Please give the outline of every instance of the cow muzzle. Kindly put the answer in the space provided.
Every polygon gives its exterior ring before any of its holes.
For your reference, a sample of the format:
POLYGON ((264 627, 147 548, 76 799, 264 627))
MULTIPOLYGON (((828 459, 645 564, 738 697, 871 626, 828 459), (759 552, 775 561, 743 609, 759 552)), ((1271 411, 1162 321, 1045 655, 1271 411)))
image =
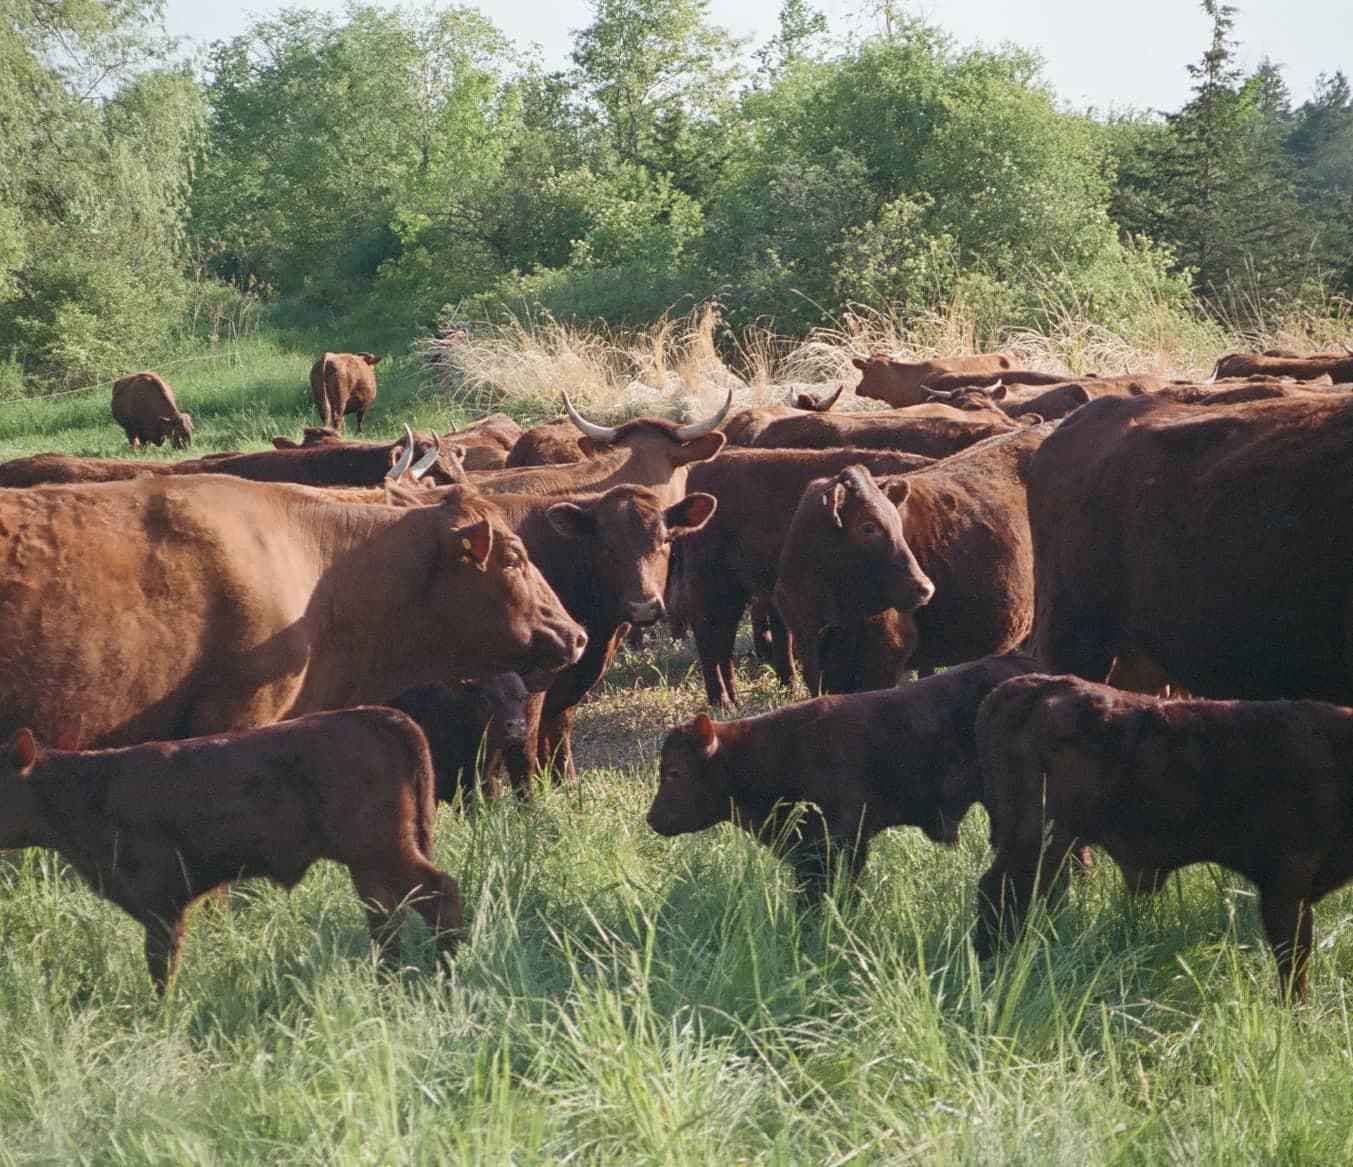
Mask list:
POLYGON ((518 745, 525 741, 527 733, 527 723, 525 719, 513 718, 502 722, 502 733, 505 744, 512 745, 518 745))
POLYGON ((638 602, 630 602, 626 604, 627 618, 630 623, 639 627, 646 627, 660 621, 665 615, 666 610, 662 597, 657 597, 638 602))

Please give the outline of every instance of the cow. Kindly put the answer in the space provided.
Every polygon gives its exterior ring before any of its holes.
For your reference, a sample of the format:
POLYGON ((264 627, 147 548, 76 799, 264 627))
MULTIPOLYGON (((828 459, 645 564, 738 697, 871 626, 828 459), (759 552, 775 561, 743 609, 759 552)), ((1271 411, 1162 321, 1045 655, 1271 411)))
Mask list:
POLYGON ((112 746, 253 727, 314 711, 380 701, 414 684, 517 671, 542 688, 550 673, 579 660, 587 638, 540 574, 496 507, 464 487, 443 487, 438 504, 407 509, 335 503, 311 488, 200 475, 0 493, 0 660, 0 735, 27 726, 49 741, 76 699, 91 746, 112 746))
POLYGON ((496 496, 494 500, 569 613, 586 629, 587 649, 576 663, 560 672, 541 696, 532 698, 528 714, 528 753, 534 769, 555 765, 571 778, 574 774, 571 746, 572 711, 604 674, 629 626, 648 626, 662 619, 670 540, 700 529, 715 511, 718 502, 709 494, 695 492, 668 506, 656 491, 642 486, 625 485, 563 501, 527 496, 496 496))
POLYGON ((506 468, 508 455, 523 435, 523 431, 512 418, 500 412, 479 419, 456 431, 454 436, 457 443, 466 449, 462 462, 467 470, 494 470, 506 468))
MULTIPOLYGON (((1063 383, 1069 378, 1066 374, 1042 372, 1024 369, 1008 369, 984 374, 975 374, 967 372, 954 372, 935 375, 925 382, 923 387, 930 396, 917 403, 922 403, 939 395, 965 390, 992 396, 999 393, 1003 397, 1011 388, 1031 396, 1035 390, 1063 383)), ((1086 379, 1096 379, 1098 374, 1085 374, 1086 379)))
POLYGON ((123 430, 133 449, 138 449, 143 442, 160 446, 168 437, 174 449, 181 449, 191 445, 194 431, 192 414, 179 410, 174 393, 166 381, 154 372, 146 371, 124 377, 113 383, 111 409, 113 418, 123 430))
POLYGON ((145 955, 154 986, 163 995, 177 975, 188 907, 201 897, 239 878, 266 878, 291 889, 317 859, 333 860, 348 868, 385 968, 399 966, 399 934, 406 903, 424 917, 444 955, 454 954, 464 924, 457 882, 430 861, 435 817, 432 773, 424 735, 408 717, 389 709, 367 707, 311 715, 270 727, 177 742, 158 742, 120 749, 80 751, 69 728, 54 750, 40 745, 29 727, 13 733, 0 766, 0 848, 44 847, 56 850, 95 891, 124 910, 145 929, 145 955))
POLYGON ((229 452, 175 462, 136 461, 128 459, 96 459, 57 454, 41 454, 0 464, 0 487, 27 487, 46 484, 106 482, 151 477, 176 477, 205 474, 226 475, 264 482, 292 482, 315 486, 378 486, 411 440, 420 461, 435 453, 432 463, 425 466, 427 482, 442 485, 462 484, 467 480, 458 458, 463 449, 452 442, 419 436, 381 443, 316 441, 303 446, 250 452, 229 452))
POLYGON ((819 413, 828 412, 839 400, 845 388, 842 381, 831 394, 820 398, 805 391, 795 391, 789 404, 746 408, 730 416, 721 427, 726 436, 730 446, 751 446, 755 439, 770 421, 778 418, 796 416, 805 412, 819 413))
POLYGON ((374 369, 383 358, 368 352, 350 353, 324 352, 313 364, 310 373, 312 399, 325 427, 332 427, 341 434, 345 416, 350 412, 357 417, 357 433, 361 432, 364 417, 377 396, 377 384, 374 369))
POLYGON ((808 414, 771 420, 754 440, 753 448, 786 448, 819 449, 850 446, 862 449, 885 449, 942 458, 992 436, 1013 431, 1024 425, 1037 423, 1037 418, 1011 419, 998 410, 991 410, 981 414, 945 409, 944 416, 928 416, 913 409, 901 409, 852 413, 808 414))
POLYGON ((1353 879, 1353 827, 1347 812, 1353 801, 1353 709, 1311 701, 1245 701, 1159 700, 1071 677, 1034 674, 1003 683, 980 706, 976 729, 985 800, 991 816, 995 857, 980 883, 979 954, 989 956, 1000 933, 1012 934, 1033 900, 1061 887, 1063 857, 1072 846, 1101 845, 1119 866, 1131 893, 1153 893, 1174 869, 1198 862, 1217 862, 1257 884, 1264 930, 1274 952, 1283 989, 1306 999, 1314 903, 1353 879))
POLYGON ((793 681, 783 629, 769 604, 774 589, 779 558, 794 508, 808 481, 858 463, 882 474, 900 473, 928 465, 930 460, 917 455, 870 450, 837 449, 821 450, 733 449, 692 467, 686 483, 691 490, 709 493, 719 500, 719 510, 702 529, 676 541, 668 576, 667 608, 671 622, 693 628, 708 701, 715 708, 737 702, 732 653, 738 627, 748 604, 765 609, 764 624, 772 636, 768 654, 783 685, 793 681))
POLYGON ((580 432, 566 414, 549 422, 534 426, 522 433, 509 452, 505 464, 506 469, 572 464, 584 461, 587 457, 579 446, 580 432))
POLYGON ((1260 375, 1272 377, 1288 377, 1299 381, 1314 380, 1327 374, 1335 384, 1353 382, 1353 350, 1345 344, 1343 353, 1321 353, 1302 356, 1281 349, 1259 354, 1226 354, 1218 360, 1212 372, 1212 380, 1260 375))
POLYGON ((527 776, 526 746, 528 689, 517 673, 505 673, 455 685, 427 684, 412 687, 383 703, 410 716, 422 729, 431 752, 436 798, 451 803, 459 795, 466 806, 474 794, 476 772, 483 767, 486 797, 495 798, 503 793, 498 772, 505 767, 514 788, 524 784, 527 776))
POLYGON ((896 408, 921 403, 925 398, 922 388, 935 378, 948 374, 970 374, 980 383, 983 377, 1015 369, 1015 362, 1008 354, 992 353, 908 362, 877 354, 866 358, 852 357, 852 365, 862 373, 855 389, 856 396, 879 399, 896 408))
POLYGON ((614 427, 601 426, 581 416, 564 393, 563 401, 569 418, 582 435, 577 444, 586 456, 585 461, 570 465, 539 466, 479 473, 471 476, 473 484, 485 495, 523 494, 564 499, 579 493, 603 492, 613 486, 625 484, 650 486, 670 505, 685 496, 688 466, 712 458, 724 447, 725 435, 716 431, 732 407, 731 389, 722 407, 711 417, 682 426, 659 418, 639 418, 614 427))
POLYGON ((865 864, 871 839, 885 828, 918 825, 934 842, 956 846, 960 822, 983 793, 973 730, 979 704, 998 684, 1038 669, 1034 660, 1012 653, 966 664, 901 688, 817 698, 744 719, 715 724, 703 713, 668 732, 661 748, 658 787, 645 821, 660 835, 673 836, 702 830, 732 821, 792 863, 811 902, 830 888, 836 864, 852 883, 865 864))
POLYGON ((1173 385, 1182 385, 1188 382, 1172 382, 1162 377, 1132 374, 1122 376, 1068 380, 1061 384, 1047 387, 1040 392, 1012 394, 998 404, 998 408, 1014 419, 1033 415, 1048 421, 1061 419, 1088 402, 1104 396, 1140 396, 1164 391, 1173 385))
POLYGON ((850 636, 837 644, 836 631, 894 609, 912 615, 915 631, 898 637, 898 649, 911 654, 895 661, 894 676, 905 663, 923 671, 1014 648, 1028 637, 1033 614, 1034 577, 1025 483, 1033 460, 1055 426, 1045 424, 993 439, 930 466, 876 484, 866 468, 853 467, 807 486, 784 541, 773 599, 790 632, 810 692, 824 684, 821 648, 824 636, 832 639, 833 675, 857 676, 848 659, 850 636), (917 571, 932 584, 932 597, 926 605, 915 604, 917 571))
POLYGON ((1307 698, 1353 704, 1353 651, 1347 630, 1353 605, 1353 476, 1347 470, 1353 444, 1353 397, 1333 395, 1212 408, 1180 405, 1150 397, 1094 401, 1063 422, 1037 453, 1028 472, 1028 500, 1036 579, 1034 654, 1051 670, 1101 682, 1114 670, 1115 682, 1152 692, 1166 679, 1200 696, 1256 699, 1307 698))
POLYGON ((333 428, 325 426, 304 426, 302 440, 298 442, 286 435, 275 435, 272 439, 272 444, 275 449, 284 450, 312 447, 318 445, 327 445, 342 444, 343 437, 333 428))

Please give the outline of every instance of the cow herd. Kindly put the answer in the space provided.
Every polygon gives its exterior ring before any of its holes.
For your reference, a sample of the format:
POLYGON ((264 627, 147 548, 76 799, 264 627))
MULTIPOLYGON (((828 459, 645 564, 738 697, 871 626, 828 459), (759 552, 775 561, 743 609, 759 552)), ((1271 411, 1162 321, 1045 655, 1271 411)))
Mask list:
MULTIPOLYGON (((793 393, 791 405, 718 412, 685 426, 653 417, 600 426, 564 400, 565 417, 525 433, 500 413, 445 436, 412 433, 393 443, 347 441, 337 432, 347 412, 361 420, 376 394, 372 354, 323 354, 310 375, 323 426, 267 450, 161 463, 42 454, 0 464, 0 736, 0 847, 48 846, 145 928, 149 971, 161 991, 174 977, 188 905, 226 883, 252 875, 292 886, 319 857, 348 867, 383 962, 397 962, 401 914, 415 907, 449 955, 464 931, 458 885, 429 860, 436 802, 484 791, 527 798, 544 768, 573 777, 572 718, 627 636, 666 619, 675 635, 693 634, 709 705, 735 705, 735 633, 750 610, 756 649, 787 686, 799 673, 816 697, 755 717, 716 722, 703 713, 666 734, 648 825, 667 836, 734 821, 793 864, 808 902, 860 871, 876 832, 907 823, 950 845, 974 802, 989 813, 994 858, 980 885, 976 948, 985 957, 1101 846, 1135 891, 1150 892, 1181 865, 1216 861, 1254 881, 1284 990, 1305 997, 1314 903, 1353 878, 1353 709, 1353 474, 1353 353, 1274 352, 1223 357, 1208 383, 1128 376, 1067 379, 1017 368, 1005 353, 920 362, 860 357, 857 392, 890 408, 841 412, 834 394, 793 393)), ((115 384, 113 413, 131 441, 189 443, 193 425, 161 378, 145 372, 115 384)))

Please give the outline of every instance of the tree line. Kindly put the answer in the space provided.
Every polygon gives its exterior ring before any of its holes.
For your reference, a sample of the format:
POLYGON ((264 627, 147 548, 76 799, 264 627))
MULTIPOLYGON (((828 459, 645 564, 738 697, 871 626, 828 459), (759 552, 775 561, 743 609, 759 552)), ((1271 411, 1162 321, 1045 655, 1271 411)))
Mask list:
POLYGON ((855 302, 919 312, 961 299, 979 321, 1037 327, 1052 298, 1110 326, 1153 303, 1208 310, 1240 323, 1270 307, 1353 293, 1353 94, 1343 73, 1328 76, 1298 105, 1273 64, 1244 75, 1237 66, 1232 7, 1203 0, 1213 26, 1181 110, 1104 116, 1061 108, 1030 52, 958 48, 936 27, 889 12, 876 36, 839 40, 807 0, 784 0, 776 34, 761 47, 742 45, 714 23, 707 0, 592 0, 590 23, 575 34, 569 67, 551 72, 520 53, 480 10, 350 7, 342 17, 289 8, 183 65, 159 23, 156 0, 0 0, 0 272, 0 392, 25 392, 106 374, 179 340, 244 296, 390 328, 541 307, 559 315, 644 323, 681 304, 717 296, 732 327, 769 319, 780 332, 802 332, 855 302))

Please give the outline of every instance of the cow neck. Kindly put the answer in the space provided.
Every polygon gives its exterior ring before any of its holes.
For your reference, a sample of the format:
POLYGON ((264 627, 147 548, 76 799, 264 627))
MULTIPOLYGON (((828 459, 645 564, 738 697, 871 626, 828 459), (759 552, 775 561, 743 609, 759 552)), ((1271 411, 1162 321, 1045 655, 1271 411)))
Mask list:
MULTIPOLYGON (((555 530, 545 512, 560 500, 549 498, 542 499, 520 496, 496 496, 494 500, 504 512, 509 525, 522 540, 529 556, 574 619, 586 624, 590 634, 595 630, 606 634, 603 625, 609 619, 611 630, 621 619, 615 612, 617 604, 606 605, 609 582, 600 581, 594 553, 596 539, 573 539, 555 530)), ((590 492, 586 496, 570 495, 570 502, 594 501, 598 496, 590 492)))
MULTIPOLYGON (((727 793, 743 816, 757 828, 766 820, 777 802, 792 802, 800 797, 792 771, 783 769, 779 764, 778 751, 766 751, 764 736, 754 732, 746 721, 735 721, 718 725, 719 749, 715 756, 724 776, 727 793)), ((753 726, 761 719, 752 719, 753 726)))
POLYGON ((533 467, 505 473, 519 476, 479 480, 480 488, 487 487, 489 493, 507 493, 564 499, 580 493, 602 493, 618 485, 645 485, 658 493, 665 505, 671 505, 685 495, 688 466, 684 464, 672 467, 665 479, 659 480, 643 470, 643 459, 639 451, 624 445, 578 463, 548 467, 533 467))

